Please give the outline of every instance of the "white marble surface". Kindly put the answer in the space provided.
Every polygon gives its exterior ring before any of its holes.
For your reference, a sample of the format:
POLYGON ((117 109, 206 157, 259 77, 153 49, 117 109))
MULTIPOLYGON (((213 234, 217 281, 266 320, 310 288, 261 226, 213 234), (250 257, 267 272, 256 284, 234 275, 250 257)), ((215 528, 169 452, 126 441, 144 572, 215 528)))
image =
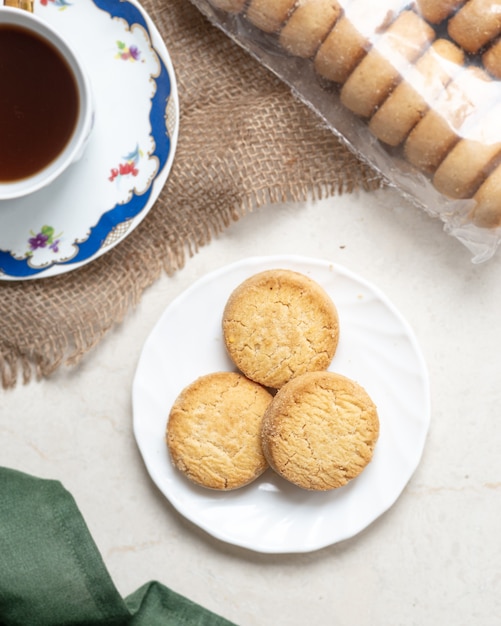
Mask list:
POLYGON ((501 623, 501 454, 499 349, 501 345, 501 254, 485 264, 473 265, 468 250, 443 232, 440 224, 404 203, 390 191, 370 195, 362 193, 303 204, 282 205, 257 211, 238 222, 190 259, 174 277, 163 277, 147 291, 138 307, 73 369, 62 368, 50 379, 0 392, 0 463, 39 476, 59 479, 73 493, 119 591, 125 596, 149 580, 157 580, 242 626, 429 626, 494 626, 501 623), (150 481, 132 435, 131 386, 141 347, 165 307, 188 286, 209 271, 245 257, 271 254, 298 254, 332 260, 367 278, 385 292, 413 327, 427 361, 431 382, 432 420, 422 462, 395 505, 367 529, 350 540, 311 553, 295 555, 262 555, 219 542, 178 515, 150 481))

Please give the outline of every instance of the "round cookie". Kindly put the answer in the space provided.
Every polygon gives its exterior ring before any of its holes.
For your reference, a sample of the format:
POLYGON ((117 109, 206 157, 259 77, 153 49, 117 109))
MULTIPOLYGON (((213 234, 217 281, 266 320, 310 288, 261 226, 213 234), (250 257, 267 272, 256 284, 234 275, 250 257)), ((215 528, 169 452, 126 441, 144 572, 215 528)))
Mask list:
POLYGON ((434 173, 438 166, 461 137, 461 129, 464 124, 483 107, 487 105, 491 97, 490 93, 493 83, 486 73, 474 66, 470 66, 458 74, 454 79, 450 81, 434 104, 409 134, 404 146, 405 155, 407 160, 416 167, 426 173, 434 173))
POLYGON ((451 15, 460 7, 464 4, 466 0, 416 0, 417 10, 420 15, 430 23, 437 24, 441 22, 451 15))
POLYGON ((471 53, 476 53, 484 46, 494 39, 501 31, 501 2, 498 0, 469 0, 448 22, 448 35, 466 50, 471 53))
POLYGON ((353 0, 346 3, 340 3, 343 7, 343 11, 315 55, 314 66, 318 75, 330 81, 343 84, 354 69, 364 56, 385 26, 393 21, 395 17, 405 4, 405 0, 388 0, 382 3, 376 3, 372 0, 353 0))
POLYGON ((305 374, 292 380, 279 390, 266 411, 262 423, 262 448, 271 468, 287 481, 307 490, 325 491, 341 487, 360 474, 371 460, 379 434, 379 420, 375 404, 365 390, 356 382, 334 372, 314 372, 305 374))
POLYGON ((234 372, 217 372, 200 377, 180 392, 170 411, 166 431, 166 441, 172 462, 190 481, 201 486, 218 490, 232 490, 250 483, 264 472, 268 466, 261 449, 260 436, 262 417, 272 398, 271 394, 261 386, 234 372))
POLYGON ((370 45, 368 41, 344 14, 338 20, 320 47, 314 59, 314 67, 316 72, 325 79, 341 84, 345 82, 350 74, 366 53, 370 45))
POLYGON ((497 228, 501 226, 501 165, 499 165, 488 177, 478 190, 474 196, 475 205, 470 214, 469 217, 474 224, 481 228, 497 228))
POLYGON ((341 102, 354 113, 362 117, 370 117, 400 80, 402 74, 411 62, 421 55, 426 47, 433 41, 435 34, 432 28, 413 11, 403 11, 389 27, 384 31, 345 82, 341 90, 341 102))
POLYGON ((458 135, 451 123, 451 117, 442 115, 431 108, 410 133, 404 145, 404 151, 406 159, 413 165, 423 172, 430 174, 434 173, 442 160, 459 139, 458 135))
POLYGON ((279 38, 279 43, 289 54, 304 58, 311 58, 315 53, 340 15, 341 8, 337 0, 300 0, 296 4, 286 23, 280 33, 279 38))
POLYGON ((501 158, 501 143, 489 143, 477 141, 470 139, 462 139, 451 150, 439 166, 433 178, 433 184, 438 191, 451 198, 470 198, 478 189, 492 169, 496 166, 501 158))
POLYGON ((459 71, 464 60, 464 55, 461 49, 451 42, 445 39, 437 39, 409 70, 401 81, 389 96, 376 111, 369 123, 370 130, 378 139, 391 146, 396 146, 403 142, 411 130, 415 126, 451 79, 454 74, 459 71))
POLYGON ((499 39, 491 45, 482 55, 482 61, 484 66, 486 70, 496 78, 501 80, 501 39, 499 39))
POLYGON ((246 17, 248 21, 261 30, 267 33, 274 33, 278 31, 286 21, 289 14, 296 3, 296 0, 251 0, 246 12, 246 17))
POLYGON ((239 370, 249 378, 268 387, 278 389, 293 377, 309 371, 324 370, 329 366, 338 345, 339 333, 339 322, 336 307, 324 289, 317 283, 305 275, 289 270, 278 269, 264 271, 252 276, 239 285, 231 294, 224 309, 222 323, 224 341, 228 354, 239 370))

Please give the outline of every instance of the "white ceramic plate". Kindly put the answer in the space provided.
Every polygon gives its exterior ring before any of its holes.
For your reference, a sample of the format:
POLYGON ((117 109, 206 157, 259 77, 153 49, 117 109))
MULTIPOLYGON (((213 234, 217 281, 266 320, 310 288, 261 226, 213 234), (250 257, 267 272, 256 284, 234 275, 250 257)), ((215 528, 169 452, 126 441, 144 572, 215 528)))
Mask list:
POLYGON ((35 0, 35 14, 49 23, 69 41, 86 66, 92 83, 96 110, 94 128, 83 157, 47 188, 25 198, 0 202, 0 280, 21 280, 53 276, 79 267, 97 258, 131 234, 153 205, 165 183, 172 164, 177 141, 179 116, 175 76, 167 49, 152 21, 135 0, 35 0))
POLYGON ((290 256, 250 258, 215 271, 197 282, 167 308, 144 345, 133 384, 133 413, 135 436, 147 468, 154 482, 179 512, 212 535, 229 543, 266 553, 287 553, 312 551, 350 537, 364 529, 396 501, 420 461, 430 420, 429 386, 426 366, 411 328, 382 293, 366 281, 343 268, 321 260, 290 256), (199 376, 215 371, 234 369, 225 352, 221 330, 222 311, 231 291, 253 273, 272 268, 292 269, 306 274, 323 286, 336 304, 340 320, 340 342, 330 368, 361 383, 376 402, 380 419, 380 435, 372 461, 358 477, 340 489, 318 493, 302 490, 281 479, 271 469, 248 487, 230 492, 217 492, 194 486, 172 466, 164 441, 166 422, 171 405, 181 390, 199 376))

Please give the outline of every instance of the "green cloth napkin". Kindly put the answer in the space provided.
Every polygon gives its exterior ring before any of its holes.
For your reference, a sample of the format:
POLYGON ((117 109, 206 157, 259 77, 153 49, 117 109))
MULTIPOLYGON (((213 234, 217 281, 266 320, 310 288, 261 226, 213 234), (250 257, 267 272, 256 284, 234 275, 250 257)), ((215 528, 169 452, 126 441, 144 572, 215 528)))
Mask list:
POLYGON ((10 469, 0 467, 0 626, 90 626, 95 625, 156 626, 234 626, 230 622, 156 582, 149 582, 124 599, 119 594, 71 494, 58 481, 41 479, 10 469))

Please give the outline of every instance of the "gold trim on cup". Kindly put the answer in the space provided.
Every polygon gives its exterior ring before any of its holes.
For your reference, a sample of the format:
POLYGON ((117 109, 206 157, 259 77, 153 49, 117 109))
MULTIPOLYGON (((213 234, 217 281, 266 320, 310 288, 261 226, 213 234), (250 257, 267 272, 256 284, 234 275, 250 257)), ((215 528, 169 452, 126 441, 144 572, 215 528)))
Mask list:
POLYGON ((4 6, 17 8, 28 11, 28 12, 33 13, 34 9, 34 0, 4 0, 4 6))

